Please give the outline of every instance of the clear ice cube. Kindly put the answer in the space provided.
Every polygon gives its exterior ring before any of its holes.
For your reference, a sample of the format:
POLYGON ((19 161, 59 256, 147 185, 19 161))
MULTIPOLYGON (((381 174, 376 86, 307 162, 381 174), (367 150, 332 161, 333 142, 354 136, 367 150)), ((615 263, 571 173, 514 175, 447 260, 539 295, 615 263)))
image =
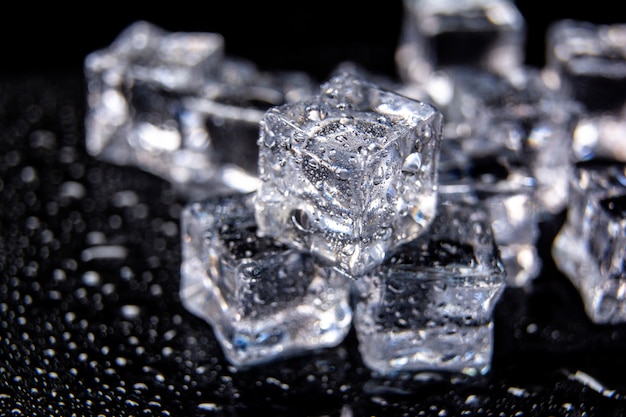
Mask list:
POLYGON ((312 80, 302 72, 273 73, 260 71, 249 61, 224 56, 224 40, 220 34, 197 32, 168 32, 148 22, 138 21, 123 30, 109 47, 90 53, 85 59, 84 68, 87 85, 86 146, 89 154, 111 163, 134 166, 164 178, 174 184, 180 191, 197 199, 221 192, 234 191, 248 192, 258 188, 257 157, 258 122, 267 108, 304 97, 314 92, 312 80))
POLYGON ((381 374, 392 374, 403 371, 438 371, 461 372, 472 376, 486 373, 490 370, 493 348, 493 311, 505 287, 505 273, 492 232, 488 214, 481 205, 456 201, 444 201, 441 196, 437 215, 428 233, 400 247, 383 264, 354 283, 356 298, 353 320, 362 359, 369 368, 381 374))
POLYGON ((186 205, 182 215, 182 255, 180 296, 183 304, 190 312, 203 319, 211 326, 229 362, 235 366, 243 368, 283 358, 337 345, 344 339, 351 326, 352 310, 349 301, 351 280, 331 269, 320 267, 310 255, 282 245, 269 238, 259 238, 256 234, 252 194, 237 194, 216 196, 186 205))
POLYGON ((322 85, 318 96, 297 103, 274 107, 266 112, 260 124, 259 147, 259 171, 262 182, 256 195, 255 210, 259 233, 311 253, 324 262, 353 277, 357 277, 380 264, 389 250, 416 237, 427 229, 436 212, 437 162, 441 136, 442 116, 432 105, 407 98, 379 87, 352 74, 344 73, 333 77, 322 85))
POLYGON ((585 110, 575 130, 572 145, 573 154, 577 161, 596 159, 610 159, 626 163, 626 147, 623 139, 626 132, 626 24, 600 24, 563 18, 551 24, 546 33, 546 72, 557 86, 583 105, 585 110))
POLYGON ((568 179, 572 174, 573 168, 570 150, 573 132, 583 110, 580 104, 565 94, 552 88, 539 69, 521 66, 505 75, 492 73, 478 68, 449 68, 438 72, 438 81, 446 85, 449 92, 444 100, 438 100, 437 105, 444 115, 445 123, 439 162, 439 192, 447 194, 464 193, 484 202, 491 214, 495 237, 501 251, 501 256, 506 267, 508 284, 514 287, 524 287, 540 274, 542 262, 536 246, 539 235, 539 222, 550 221, 565 210, 569 191, 568 179))
POLYGON ((514 71, 510 71, 506 76, 475 69, 464 68, 444 71, 451 85, 452 92, 448 102, 439 106, 446 120, 444 138, 454 138, 461 142, 461 151, 473 157, 495 156, 512 171, 519 169, 526 170, 533 183, 534 193, 538 208, 547 216, 560 213, 566 206, 568 187, 567 180, 571 174, 571 156, 569 152, 575 127, 582 110, 581 106, 568 96, 548 86, 538 69, 520 66, 514 71))
POLYGON ((404 0, 402 30, 395 57, 399 75, 405 82, 426 83, 437 68, 456 66, 466 66, 477 67, 499 73, 505 73, 523 63, 525 58, 526 22, 514 2, 507 0, 404 0))
POLYGON ((546 34, 546 64, 554 73, 563 89, 585 105, 589 112, 622 110, 626 100, 626 24, 600 24, 563 18, 553 23, 548 28, 546 34))
POLYGON ((577 166, 575 175, 571 182, 571 197, 565 222, 552 243, 552 255, 558 268, 563 272, 578 290, 588 315, 592 321, 602 324, 626 322, 626 167, 622 164, 607 164, 585 163, 577 166))
POLYGON ((460 141, 453 139, 444 139, 441 144, 438 195, 447 200, 482 204, 489 215, 494 237, 499 249, 502 262, 505 267, 508 287, 525 288, 541 271, 542 262, 537 246, 539 235, 539 212, 534 196, 534 181, 527 170, 507 164, 505 159, 498 155, 476 157, 463 152, 460 141))

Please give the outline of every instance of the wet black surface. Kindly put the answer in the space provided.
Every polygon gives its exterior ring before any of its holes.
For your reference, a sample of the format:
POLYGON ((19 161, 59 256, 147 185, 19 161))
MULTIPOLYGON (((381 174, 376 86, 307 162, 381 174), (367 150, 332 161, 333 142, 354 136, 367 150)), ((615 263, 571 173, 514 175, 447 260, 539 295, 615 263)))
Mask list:
MULTIPOLYGON (((545 267, 528 290, 507 289, 495 310, 495 348, 491 373, 475 379, 425 373, 384 379, 371 374, 361 363, 353 333, 338 347, 240 372, 227 364, 209 326, 183 309, 178 296, 180 257, 179 214, 185 202, 166 181, 134 168, 113 166, 87 156, 84 146, 85 91, 80 71, 69 71, 69 75, 9 75, 0 79, 0 415, 56 416, 139 415, 176 416, 249 416, 263 411, 272 416, 609 416, 626 416, 626 325, 596 326, 587 319, 577 292, 555 268, 549 256, 549 244, 562 222, 562 215, 543 223, 539 246, 545 267)), ((117 30, 104 40, 109 43, 117 30)), ((325 73, 321 63, 315 70, 325 73)))

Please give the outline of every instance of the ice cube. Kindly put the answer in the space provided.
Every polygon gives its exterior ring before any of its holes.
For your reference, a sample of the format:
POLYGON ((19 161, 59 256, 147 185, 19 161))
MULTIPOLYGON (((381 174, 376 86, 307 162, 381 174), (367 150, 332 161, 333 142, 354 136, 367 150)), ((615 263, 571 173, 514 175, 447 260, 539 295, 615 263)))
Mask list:
POLYGON ((448 103, 439 106, 446 120, 444 138, 454 138, 460 142, 462 152, 474 158, 495 157, 511 171, 519 169, 526 170, 532 182, 537 206, 544 218, 560 213, 566 207, 568 187, 567 180, 571 174, 571 158, 570 151, 574 129, 582 110, 581 106, 570 97, 549 87, 538 68, 520 67, 504 76, 477 69, 451 69, 445 71, 453 90, 448 103))
POLYGON ((507 0, 403 0, 403 19, 401 35, 395 57, 399 75, 405 82, 422 84, 427 82, 438 68, 462 66, 476 67, 499 73, 505 73, 523 63, 525 58, 526 24, 524 18, 513 1, 507 0))
POLYGON ((268 107, 302 99, 318 88, 309 76, 301 72, 277 72, 261 71, 249 61, 224 55, 224 40, 220 34, 199 32, 168 32, 146 21, 139 21, 131 25, 119 35, 109 47, 90 53, 85 59, 84 67, 87 85, 86 146, 89 154, 107 162, 138 167, 170 181, 180 192, 196 200, 219 193, 232 191, 249 192, 258 188, 257 161, 258 124, 268 107))
POLYGON ((536 183, 526 168, 510 164, 504 156, 497 153, 480 157, 465 153, 459 140, 447 138, 443 140, 440 154, 439 195, 446 199, 464 202, 481 203, 488 212, 495 240, 500 250, 500 256, 505 267, 508 287, 525 288, 541 273, 542 261, 537 248, 539 235, 540 211, 535 197, 536 183))
POLYGON ((600 24, 563 18, 551 24, 546 32, 546 66, 544 70, 554 84, 583 105, 585 110, 574 132, 572 147, 574 157, 578 161, 597 159, 611 159, 615 161, 626 162, 626 148, 624 138, 626 134, 626 24, 600 24))
POLYGON ((594 162, 579 164, 576 169, 576 174, 571 181, 571 197, 565 222, 552 243, 552 255, 558 268, 563 272, 578 290, 582 299, 587 313, 591 320, 601 324, 626 322, 626 167, 622 164, 599 164, 594 162))
POLYGON ((436 212, 437 162, 443 121, 440 112, 430 104, 410 99, 366 81, 353 74, 343 73, 333 77, 321 86, 319 95, 311 99, 272 108, 266 112, 260 124, 259 145, 259 171, 262 182, 256 195, 255 210, 259 233, 313 254, 327 264, 356 278, 380 264, 390 249, 416 237, 427 229, 436 212))
POLYGON ((353 320, 363 361, 371 369, 382 374, 392 374, 403 371, 442 371, 459 372, 471 375, 485 374, 490 370, 493 347, 493 311, 505 287, 505 273, 492 232, 488 213, 480 204, 466 203, 459 201, 440 201, 437 215, 428 233, 400 247, 378 268, 355 281, 356 301, 353 320))
POLYGON ((228 360, 235 366, 244 368, 337 345, 343 340, 351 326, 352 312, 349 300, 351 280, 331 269, 320 267, 310 255, 285 246, 269 238, 259 238, 256 234, 252 194, 238 194, 216 196, 188 204, 181 216, 182 252, 180 295, 182 303, 190 312, 203 319, 211 326, 228 360))

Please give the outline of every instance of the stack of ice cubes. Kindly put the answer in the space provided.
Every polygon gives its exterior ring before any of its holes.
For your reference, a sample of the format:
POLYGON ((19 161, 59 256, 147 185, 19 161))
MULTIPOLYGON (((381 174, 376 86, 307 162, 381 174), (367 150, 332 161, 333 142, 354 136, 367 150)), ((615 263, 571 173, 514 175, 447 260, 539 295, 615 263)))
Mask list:
POLYGON ((493 341, 493 309, 505 286, 505 274, 487 212, 481 204, 440 198, 437 189, 437 168, 443 124, 442 114, 432 105, 399 95, 347 72, 334 76, 321 85, 319 93, 309 99, 268 109, 261 121, 258 141, 260 186, 254 193, 232 195, 191 203, 183 213, 183 258, 181 295, 186 307, 212 324, 230 362, 242 367, 339 344, 354 324, 363 363, 382 375, 414 370, 436 370, 478 375, 490 370, 493 341))
POLYGON ((419 370, 442 370, 476 375, 488 372, 492 353, 493 309, 505 285, 505 272, 492 231, 489 212, 480 202, 439 196, 438 166, 444 125, 442 113, 431 104, 402 95, 348 71, 339 71, 316 89, 306 74, 261 72, 251 62, 224 56, 222 36, 208 33, 169 33, 143 20, 124 30, 109 47, 89 54, 84 62, 88 88, 87 147, 90 154, 104 161, 138 167, 168 180, 191 200, 181 214, 182 254, 180 298, 187 309, 210 324, 228 361, 239 369, 338 345, 354 326, 364 364, 382 374, 419 370))
POLYGON ((304 73, 261 71, 251 62, 223 55, 223 37, 209 33, 169 33, 144 21, 129 26, 110 47, 90 54, 84 63, 88 86, 87 149, 93 156, 114 163, 138 167, 171 181, 190 201, 181 214, 182 261, 180 295, 184 306, 211 326, 228 362, 240 369, 336 346, 354 329, 362 362, 373 371, 387 376, 406 371, 440 371, 479 375, 490 372, 493 349, 493 310, 506 287, 528 288, 541 271, 542 261, 536 247, 540 223, 567 211, 568 219, 552 250, 555 261, 581 292, 590 316, 600 323, 624 320, 625 180, 623 145, 625 65, 623 26, 600 27, 569 21, 557 24, 548 34, 548 65, 541 69, 524 66, 525 23, 512 0, 404 0, 403 34, 396 53, 399 82, 344 62, 320 86, 304 73), (618 93, 608 108, 599 105, 598 91, 608 81, 618 93), (600 158, 611 159, 610 168, 600 158))

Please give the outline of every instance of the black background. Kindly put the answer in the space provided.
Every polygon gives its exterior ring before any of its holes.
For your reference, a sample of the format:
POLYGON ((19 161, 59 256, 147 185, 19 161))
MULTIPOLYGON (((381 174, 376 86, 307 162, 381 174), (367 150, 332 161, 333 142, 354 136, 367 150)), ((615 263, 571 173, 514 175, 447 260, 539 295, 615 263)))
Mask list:
MULTIPOLYGON (((252 59, 264 68, 273 68, 305 70, 321 79, 325 78, 337 63, 344 60, 353 60, 376 72, 395 74, 393 54, 400 30, 402 8, 400 0, 375 2, 357 1, 322 0, 308 2, 258 1, 252 2, 222 1, 114 2, 78 2, 70 6, 49 2, 38 4, 27 2, 15 2, 3 8, 0 18, 0 72, 5 73, 81 71, 84 56, 93 50, 105 47, 129 24, 140 19, 149 21, 169 31, 196 31, 217 32, 225 36, 226 53, 252 59)), ((626 19, 617 2, 609 0, 556 2, 525 0, 517 3, 527 22, 527 64, 541 66, 544 59, 544 33, 547 26, 556 19, 569 18, 601 23, 618 23, 626 19)))

